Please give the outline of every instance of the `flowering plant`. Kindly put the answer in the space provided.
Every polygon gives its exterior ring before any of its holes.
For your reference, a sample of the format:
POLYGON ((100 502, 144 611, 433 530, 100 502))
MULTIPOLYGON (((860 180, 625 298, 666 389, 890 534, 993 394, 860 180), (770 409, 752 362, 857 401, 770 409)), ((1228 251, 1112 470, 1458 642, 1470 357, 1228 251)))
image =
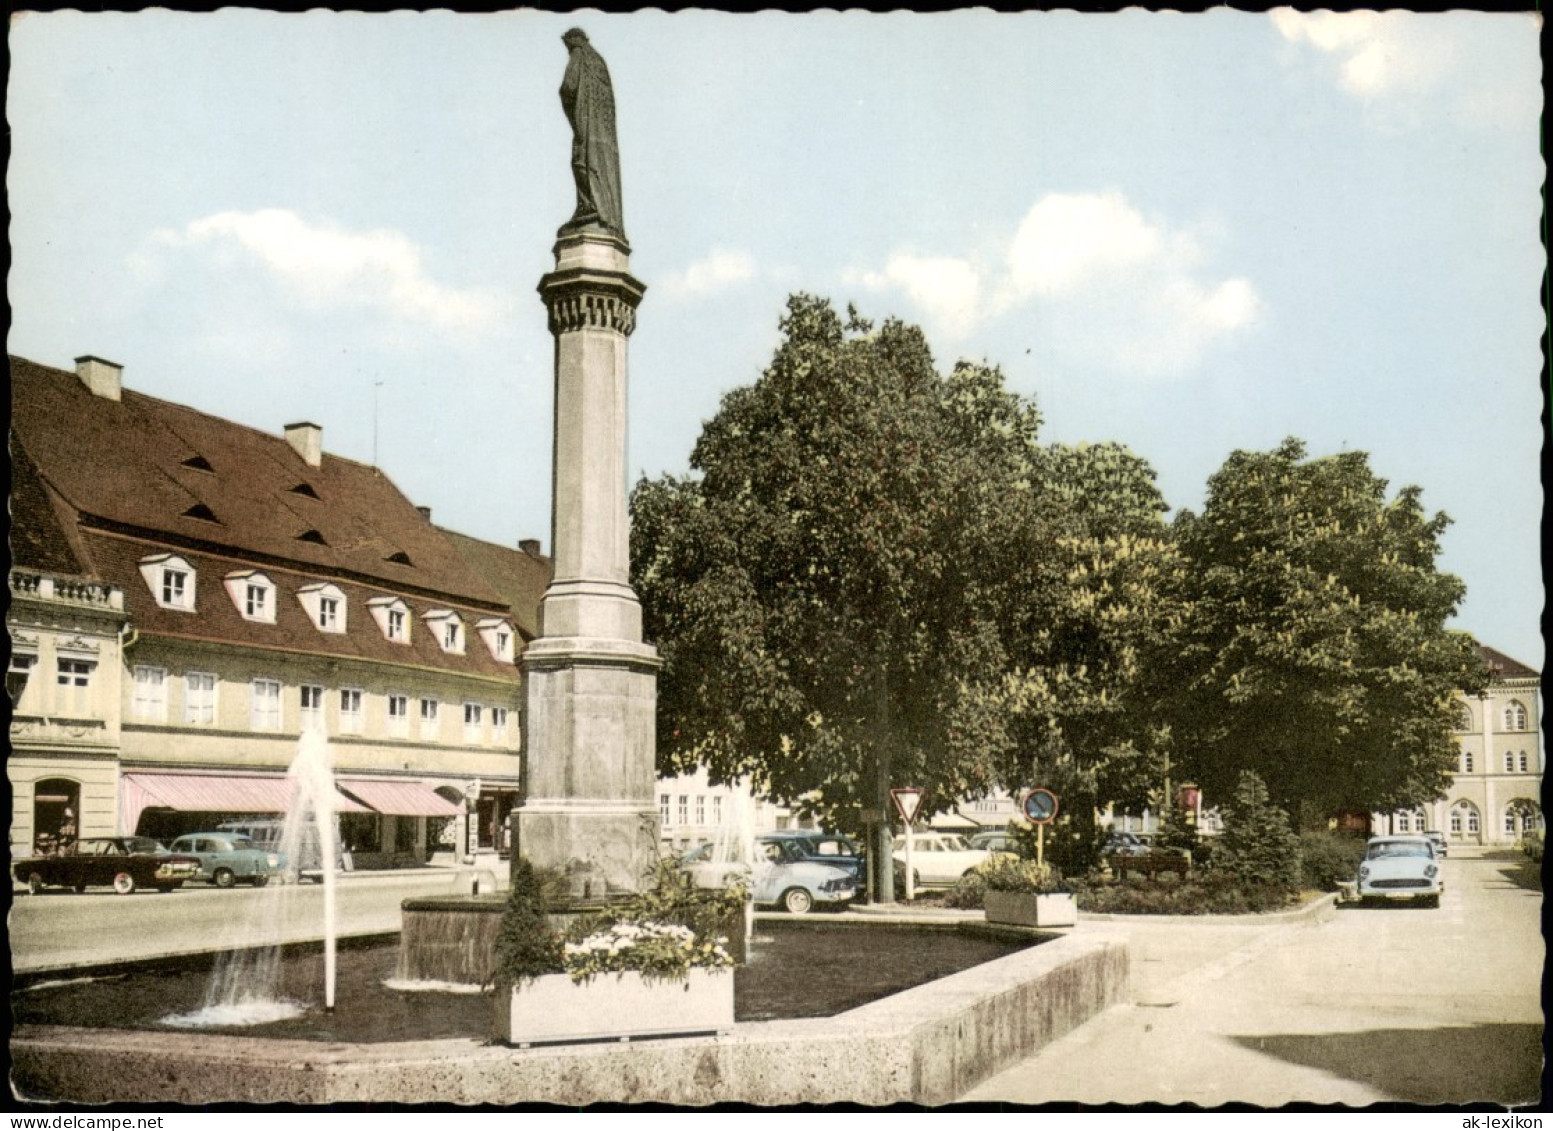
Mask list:
POLYGON ((1048 894, 1065 890, 1061 874, 1054 866, 999 853, 974 868, 988 891, 1048 894))
POLYGON ((563 965, 573 982, 582 983, 599 974, 635 971, 650 979, 683 980, 692 968, 722 968, 734 966, 734 960, 727 950, 725 937, 700 937, 690 928, 681 924, 646 921, 627 921, 618 921, 563 946, 563 965))

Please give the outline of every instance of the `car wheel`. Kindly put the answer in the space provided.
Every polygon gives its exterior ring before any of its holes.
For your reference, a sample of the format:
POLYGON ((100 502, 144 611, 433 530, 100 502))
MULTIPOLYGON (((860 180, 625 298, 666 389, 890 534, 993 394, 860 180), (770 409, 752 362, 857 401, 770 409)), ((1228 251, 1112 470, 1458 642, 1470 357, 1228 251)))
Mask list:
POLYGON ((117 894, 126 895, 133 893, 136 888, 136 882, 133 876, 127 872, 121 872, 115 875, 113 882, 113 889, 117 894))
POLYGON ((158 893, 169 893, 175 889, 170 885, 160 885, 161 884, 155 886, 158 893))
POLYGON ((1422 904, 1427 908, 1438 908, 1440 905, 1440 896, 1437 894, 1425 897, 1422 904))
POLYGON ((218 868, 213 875, 213 883, 219 888, 230 888, 234 886, 235 882, 235 877, 233 872, 227 868, 218 868))
POLYGON ((805 914, 812 910, 814 903, 811 893, 804 889, 795 887, 784 892, 781 898, 781 906, 788 912, 792 914, 805 914))
POLYGON ((254 877, 252 881, 254 888, 261 888, 266 886, 269 880, 268 876, 260 875, 254 877))
POLYGON ((27 882, 29 893, 35 895, 40 893, 43 888, 44 884, 40 874, 34 872, 29 875, 27 882))

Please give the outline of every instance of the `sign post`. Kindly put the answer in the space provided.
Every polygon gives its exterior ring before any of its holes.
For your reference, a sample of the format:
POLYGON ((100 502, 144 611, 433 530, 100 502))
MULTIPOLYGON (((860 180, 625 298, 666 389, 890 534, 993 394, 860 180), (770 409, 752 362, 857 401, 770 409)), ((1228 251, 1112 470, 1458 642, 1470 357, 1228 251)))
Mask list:
POLYGON ((913 845, 912 824, 915 816, 919 809, 924 790, 915 787, 891 788, 890 795, 905 824, 904 849, 905 863, 905 897, 908 902, 913 901, 915 896, 915 889, 913 869, 913 845))
POLYGON ((1058 811, 1058 800, 1056 795, 1049 790, 1042 788, 1035 788, 1026 793, 1021 803, 1021 808, 1025 816, 1037 828, 1037 864, 1044 867, 1044 828, 1054 820, 1058 811))

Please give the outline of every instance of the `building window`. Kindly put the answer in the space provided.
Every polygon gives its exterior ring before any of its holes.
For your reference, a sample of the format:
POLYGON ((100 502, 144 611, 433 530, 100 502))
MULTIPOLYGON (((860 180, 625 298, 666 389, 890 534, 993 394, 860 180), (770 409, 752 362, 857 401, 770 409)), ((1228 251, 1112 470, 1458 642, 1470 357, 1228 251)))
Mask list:
POLYGON ((706 823, 706 799, 705 795, 696 795, 695 804, 695 824, 703 827, 706 823))
POLYGON ((1528 772, 1528 768, 1529 764, 1528 755, 1524 750, 1518 754, 1519 766, 1519 772, 1524 773, 1528 772))
POLYGON ((504 707, 497 706, 492 708, 491 716, 492 734, 493 741, 504 742, 507 737, 507 724, 508 710, 504 707))
POLYGON ((1454 725, 1456 730, 1462 732, 1471 731, 1473 723, 1471 710, 1466 704, 1457 703, 1454 709, 1454 725))
POLYGON ((1504 709, 1504 729, 1508 731, 1523 731, 1527 729, 1528 714, 1525 706, 1519 700, 1512 700, 1504 709))
POLYGON ((1517 827, 1516 814, 1513 809, 1507 809, 1504 814, 1504 819, 1503 830, 1506 835, 1512 837, 1517 836, 1517 827))
POLYGON ((681 825, 689 825, 689 799, 688 795, 679 795, 677 807, 678 817, 678 823, 681 825))
POLYGON ((132 714, 135 719, 148 721, 161 722, 166 721, 167 701, 166 670, 160 667, 136 665, 133 670, 132 714))
POLYGON ((1515 758, 1513 753, 1507 752, 1504 757, 1504 768, 1506 773, 1513 773, 1515 769, 1515 758))
POLYGON ((316 583, 305 586, 297 592, 298 599, 319 631, 331 633, 344 633, 347 629, 347 604, 343 592, 335 585, 323 583, 316 583))
POLYGON ((464 735, 466 742, 477 742, 481 740, 483 727, 483 705, 473 702, 464 702, 463 707, 464 735))
POLYGON ((659 797, 660 822, 664 824, 669 823, 670 813, 670 794, 660 794, 659 797))
POLYGON ((462 650, 462 642, 460 632, 461 625, 456 621, 451 621, 444 624, 443 641, 444 651, 457 652, 462 650))
POLYGON ((1473 755, 1470 750, 1463 748, 1461 755, 1461 773, 1472 773, 1474 764, 1473 755))
POLYGON ((396 643, 409 643, 409 629, 408 606, 401 598, 379 597, 368 600, 368 608, 386 639, 396 643))
POLYGON ((172 554, 160 554, 141 559, 139 567, 143 577, 157 602, 161 607, 183 611, 195 611, 195 572, 186 560, 172 554))
POLYGON ((60 707, 61 713, 79 716, 85 714, 88 706, 87 697, 95 666, 94 661, 71 659, 58 659, 57 664, 57 684, 60 689, 60 707))
POLYGON ((1480 831, 1480 826, 1479 815, 1476 809, 1469 809, 1466 814, 1467 822, 1467 830, 1470 835, 1477 835, 1480 831))
POLYGON ((500 662, 510 662, 514 659, 513 648, 513 633, 509 623, 499 618, 487 618, 479 621, 476 627, 493 658, 500 662))
POLYGON ((19 702, 30 680, 31 674, 37 662, 36 654, 13 652, 9 662, 7 677, 7 690, 13 709, 19 702))
POLYGON ((302 685, 300 689, 300 702, 304 729, 323 729, 324 721, 324 687, 317 685, 302 685))
POLYGON ((281 729, 281 686, 278 681, 267 679, 254 679, 251 685, 251 729, 262 731, 275 731, 281 729))
POLYGON ((398 693, 387 696, 387 707, 388 729, 391 735, 402 736, 408 734, 408 696, 398 693))
POLYGON ((340 730, 344 733, 361 733, 363 729, 363 693, 361 689, 345 688, 340 691, 340 730))
POLYGON ((434 633, 443 651, 454 654, 463 654, 465 649, 462 621, 458 614, 448 609, 439 609, 423 614, 429 628, 434 633))
POLYGON ((434 698, 423 697, 420 701, 420 729, 422 737, 435 738, 439 728, 439 701, 434 698))
POLYGON ((1403 812, 1395 814, 1394 822, 1396 832, 1400 834, 1405 834, 1410 832, 1410 814, 1403 812))
POLYGON ((185 677, 185 701, 184 718, 186 723, 194 725, 213 725, 216 717, 216 676, 212 673, 187 673, 185 677))
POLYGON ((1460 809, 1453 809, 1449 816, 1450 832, 1454 835, 1460 835, 1462 831, 1462 815, 1460 809))
POLYGON ((711 799, 712 813, 712 823, 717 826, 723 825, 723 808, 722 803, 723 799, 721 795, 713 795, 711 799))

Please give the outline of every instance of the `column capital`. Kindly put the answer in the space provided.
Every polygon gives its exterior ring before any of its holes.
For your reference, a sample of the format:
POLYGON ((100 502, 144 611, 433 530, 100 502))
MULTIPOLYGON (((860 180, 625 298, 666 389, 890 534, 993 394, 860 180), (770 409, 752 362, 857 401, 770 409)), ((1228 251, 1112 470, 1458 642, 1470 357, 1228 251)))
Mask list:
POLYGON ((550 332, 555 335, 591 328, 609 330, 628 337, 635 329, 635 311, 646 289, 645 285, 624 271, 609 271, 582 266, 553 271, 541 279, 538 290, 547 308, 550 332))

